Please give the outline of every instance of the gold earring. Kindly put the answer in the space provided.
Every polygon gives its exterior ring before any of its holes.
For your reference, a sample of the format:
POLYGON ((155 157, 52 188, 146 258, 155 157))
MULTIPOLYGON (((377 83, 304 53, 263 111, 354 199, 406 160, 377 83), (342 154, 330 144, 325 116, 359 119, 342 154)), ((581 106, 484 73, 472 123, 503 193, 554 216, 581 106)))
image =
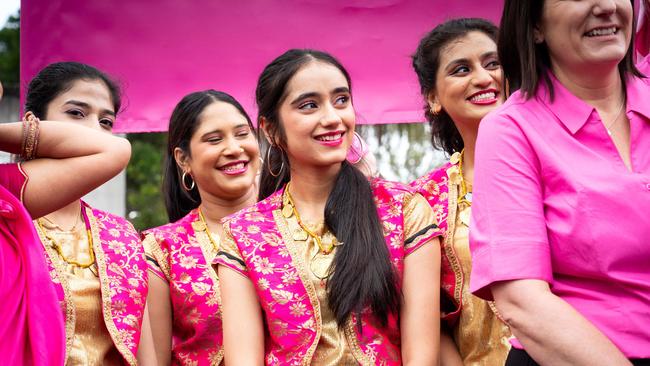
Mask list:
POLYGON ((182 174, 181 179, 181 184, 184 190, 188 191, 188 192, 195 188, 195 183, 191 175, 184 171, 182 174), (187 175, 189 175, 191 180, 191 185, 188 187, 186 180, 187 175))

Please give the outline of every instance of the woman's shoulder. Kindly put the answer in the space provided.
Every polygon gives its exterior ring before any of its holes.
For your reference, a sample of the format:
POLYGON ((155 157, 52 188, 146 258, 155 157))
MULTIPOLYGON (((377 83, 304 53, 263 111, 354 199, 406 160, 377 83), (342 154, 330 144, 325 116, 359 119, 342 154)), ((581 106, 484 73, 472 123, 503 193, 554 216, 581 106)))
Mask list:
POLYGON ((264 217, 269 217, 273 211, 280 208, 282 203, 282 194, 285 188, 282 188, 264 199, 249 207, 243 209, 222 219, 223 226, 230 226, 233 222, 252 221, 258 221, 264 217))
POLYGON ((148 236, 153 237, 156 241, 161 242, 165 240, 170 236, 175 237, 182 233, 187 234, 193 222, 197 221, 198 215, 197 211, 195 208, 179 220, 145 230, 140 234, 143 239, 148 236))

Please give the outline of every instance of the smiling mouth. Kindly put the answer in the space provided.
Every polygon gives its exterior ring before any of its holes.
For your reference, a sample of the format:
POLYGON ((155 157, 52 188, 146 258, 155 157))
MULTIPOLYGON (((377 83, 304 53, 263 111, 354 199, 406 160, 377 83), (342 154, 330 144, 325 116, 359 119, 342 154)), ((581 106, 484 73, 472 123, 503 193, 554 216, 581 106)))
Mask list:
POLYGON ((610 27, 604 28, 597 28, 585 33, 585 36, 590 37, 607 36, 616 34, 618 30, 618 28, 614 26, 610 27))
POLYGON ((237 173, 241 172, 246 169, 248 162, 243 161, 239 161, 234 163, 228 164, 219 168, 217 168, 225 173, 229 173, 231 174, 233 173, 237 173))
POLYGON ((332 134, 322 135, 315 137, 316 140, 321 141, 336 141, 342 138, 343 134, 341 131, 340 133, 332 134))
POLYGON ((494 91, 486 91, 474 95, 468 99, 471 102, 482 102, 494 100, 496 99, 497 93, 494 91))

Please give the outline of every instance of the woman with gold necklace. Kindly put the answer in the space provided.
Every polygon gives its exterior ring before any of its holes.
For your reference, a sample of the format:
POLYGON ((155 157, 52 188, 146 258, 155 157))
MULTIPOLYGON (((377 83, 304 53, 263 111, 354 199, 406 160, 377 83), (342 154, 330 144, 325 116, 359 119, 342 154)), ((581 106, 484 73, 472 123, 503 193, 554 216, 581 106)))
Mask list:
POLYGON ((219 365, 223 356, 220 303, 218 281, 212 262, 219 248, 222 229, 220 219, 255 203, 257 192, 256 181, 260 163, 259 150, 250 119, 240 104, 228 94, 213 90, 207 90, 188 94, 175 107, 169 123, 163 191, 170 224, 144 231, 144 244, 150 268, 149 313, 156 321, 152 323, 157 357, 161 365, 219 365))
POLYGON ((222 298, 225 362, 231 365, 339 365, 358 364, 367 365, 434 364, 438 361, 439 329, 439 233, 431 209, 422 196, 402 185, 377 178, 369 180, 345 159, 353 138, 355 119, 349 74, 337 60, 322 51, 292 49, 277 58, 262 71, 256 91, 260 125, 270 144, 260 182, 260 202, 224 220, 223 239, 217 259, 222 298))
POLYGON ((480 19, 453 19, 436 27, 421 40, 413 58, 413 65, 419 80, 422 94, 426 98, 425 115, 431 126, 433 146, 451 155, 450 162, 413 182, 412 186, 428 200, 445 232, 443 247, 441 280, 443 295, 442 309, 444 325, 454 339, 442 334, 443 365, 503 365, 508 354, 510 333, 507 327, 498 317, 492 304, 480 299, 469 292, 469 277, 472 263, 469 248, 469 222, 472 200, 472 188, 474 161, 474 148, 480 120, 489 112, 501 105, 505 98, 501 92, 501 69, 497 56, 496 40, 497 28, 490 22, 480 19))
MULTIPOLYGON (((118 365, 155 364, 155 356, 145 307, 147 288, 146 260, 137 233, 125 219, 91 207, 83 201, 75 200, 60 209, 34 221, 46 254, 46 259, 65 318, 66 348, 66 365, 118 365)), ((62 62, 49 65, 40 71, 29 84, 26 100, 26 120, 37 118, 75 123, 109 133, 120 107, 119 89, 104 73, 90 66, 73 62, 62 62)))

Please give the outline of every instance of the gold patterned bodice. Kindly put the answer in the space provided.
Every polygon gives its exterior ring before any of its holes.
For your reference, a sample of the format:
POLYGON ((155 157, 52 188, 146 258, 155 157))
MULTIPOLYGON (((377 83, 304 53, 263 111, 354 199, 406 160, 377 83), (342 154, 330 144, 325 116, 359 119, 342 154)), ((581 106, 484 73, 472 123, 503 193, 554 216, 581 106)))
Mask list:
MULTIPOLYGON (((103 317, 101 292, 96 263, 88 268, 81 268, 75 265, 66 263, 59 257, 52 260, 59 260, 65 270, 65 275, 71 291, 71 298, 75 306, 75 315, 74 334, 71 348, 67 356, 66 365, 122 365, 122 358, 110 336, 103 317)), ((59 245, 64 256, 82 263, 87 263, 91 258, 88 246, 88 238, 86 234, 86 228, 82 225, 70 231, 66 231, 47 221, 41 220, 42 227, 59 245)))
MULTIPOLYGON (((309 277, 313 284, 319 301, 322 324, 321 336, 312 360, 312 364, 325 366, 346 365, 358 365, 347 342, 344 331, 338 328, 334 314, 329 305, 326 288, 327 274, 337 249, 328 254, 323 254, 315 241, 308 235, 296 234, 293 239, 296 243, 296 247, 301 251, 302 257, 308 269, 309 277)), ((314 224, 303 222, 312 232, 323 237, 330 237, 330 241, 337 239, 328 231, 324 223, 314 224)), ((294 215, 286 219, 291 233, 299 233, 301 229, 294 215)))
POLYGON ((454 329, 454 339, 457 345, 462 359, 465 365, 497 366, 504 365, 510 346, 508 339, 511 335, 509 328, 497 317, 492 304, 473 295, 469 289, 471 266, 471 255, 469 245, 469 228, 471 208, 462 202, 458 207, 455 219, 455 226, 453 236, 453 246, 464 273, 462 291, 462 308, 458 321, 454 329))

